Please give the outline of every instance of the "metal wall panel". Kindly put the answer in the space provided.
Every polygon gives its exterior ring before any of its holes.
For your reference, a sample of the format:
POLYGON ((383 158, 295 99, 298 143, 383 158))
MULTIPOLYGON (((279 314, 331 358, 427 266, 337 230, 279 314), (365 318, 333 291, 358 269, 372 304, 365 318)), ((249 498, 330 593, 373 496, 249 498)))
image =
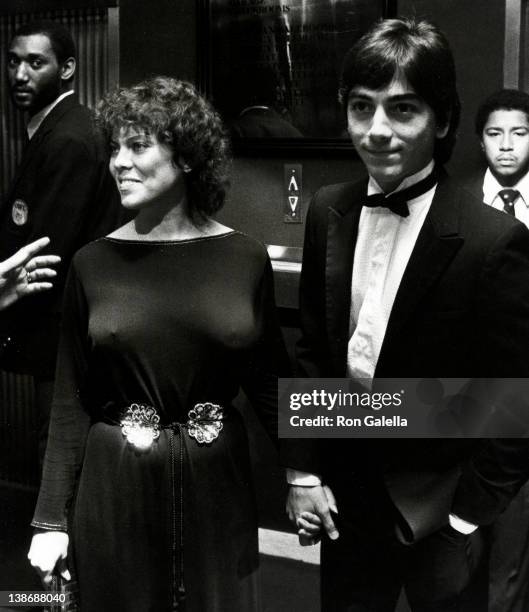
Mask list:
POLYGON ((34 391, 32 378, 28 376, 17 375, 0 371, 0 481, 7 481, 24 485, 36 485, 38 481, 38 446, 37 421, 34 406, 34 391))

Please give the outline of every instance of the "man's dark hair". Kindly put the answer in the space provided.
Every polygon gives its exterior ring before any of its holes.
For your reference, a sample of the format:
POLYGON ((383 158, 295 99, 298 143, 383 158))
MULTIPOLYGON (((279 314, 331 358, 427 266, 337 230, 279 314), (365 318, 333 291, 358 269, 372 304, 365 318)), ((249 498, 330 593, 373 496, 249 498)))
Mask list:
POLYGON ((486 123, 491 113, 497 110, 517 110, 525 113, 529 122, 529 94, 519 90, 513 89, 502 89, 490 95, 483 101, 478 109, 475 120, 475 130, 477 135, 481 138, 486 123))
POLYGON ((76 49, 74 41, 69 30, 63 26, 55 22, 47 20, 40 20, 26 23, 19 27, 14 34, 13 39, 20 36, 29 36, 37 34, 42 34, 48 37, 53 51, 59 64, 61 64, 71 57, 76 58, 76 49))
POLYGON ((456 138, 456 132, 460 116, 460 103, 456 86, 456 75, 453 56, 445 36, 437 27, 426 21, 417 21, 410 19, 390 19, 377 22, 370 30, 359 39, 346 55, 343 64, 339 95, 340 102, 346 112, 349 95, 352 88, 362 86, 377 90, 388 86, 396 76, 405 78, 416 94, 424 100, 433 110, 438 127, 443 128, 448 126, 447 135, 441 139, 436 139, 434 157, 440 164, 446 162, 450 157, 456 138))

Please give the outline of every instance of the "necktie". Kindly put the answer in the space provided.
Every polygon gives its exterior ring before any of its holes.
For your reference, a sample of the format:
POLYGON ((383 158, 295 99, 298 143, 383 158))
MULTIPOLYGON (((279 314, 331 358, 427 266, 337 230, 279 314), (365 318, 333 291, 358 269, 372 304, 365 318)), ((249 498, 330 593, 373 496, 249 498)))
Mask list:
POLYGON ((420 196, 433 188, 438 181, 438 175, 435 168, 431 174, 424 179, 413 185, 400 191, 394 192, 387 196, 382 193, 370 195, 365 198, 364 205, 368 207, 376 207, 381 206, 386 207, 394 213, 403 217, 409 216, 408 201, 420 196))
POLYGON ((499 191, 498 194, 502 200, 504 204, 503 210, 509 214, 515 217, 515 212, 514 205, 520 194, 519 190, 507 188, 499 191))

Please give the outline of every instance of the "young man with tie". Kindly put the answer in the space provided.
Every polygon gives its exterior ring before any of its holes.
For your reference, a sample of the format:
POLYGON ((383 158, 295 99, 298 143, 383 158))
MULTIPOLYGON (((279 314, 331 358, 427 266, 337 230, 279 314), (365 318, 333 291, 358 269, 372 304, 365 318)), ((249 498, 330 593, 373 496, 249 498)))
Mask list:
MULTIPOLYGON (((350 49, 344 63, 340 93, 352 141, 370 176, 368 181, 327 186, 316 192, 307 217, 300 295, 302 336, 297 351, 299 374, 306 377, 393 378, 528 377, 529 368, 529 232, 521 223, 470 198, 441 168, 451 155, 460 116, 453 57, 443 34, 428 22, 396 19, 379 22, 350 49)), ((322 532, 322 610, 392 612, 403 586, 413 611, 459 611, 483 556, 481 525, 494 521, 529 475, 529 451, 527 441, 446 439, 324 440, 283 440, 282 453, 290 486, 286 509, 304 544, 318 540, 322 532)))
POLYGON ((77 102, 73 87, 76 64, 76 50, 72 36, 66 28, 54 22, 44 21, 24 24, 16 31, 7 51, 7 70, 12 101, 17 109, 27 114, 27 143, 7 196, 0 206, 0 260, 10 256, 23 246, 42 236, 50 237, 49 252, 59 255, 61 259, 53 289, 45 294, 29 296, 2 312, 0 319, 0 369, 33 376, 39 428, 39 453, 42 460, 46 442, 58 340, 63 285, 72 255, 84 244, 108 233, 120 224, 122 214, 117 191, 109 172, 107 151, 93 124, 92 112, 77 102))
POLYGON ((487 163, 487 169, 478 173, 468 181, 467 188, 488 205, 512 215, 529 227, 529 94, 515 89, 503 89, 491 95, 482 103, 477 112, 475 122, 475 129, 487 163))
MULTIPOLYGON (((465 183, 466 189, 489 206, 513 216, 529 227, 529 94, 516 89, 502 89, 492 94, 483 101, 476 114, 475 128, 488 168, 470 177, 465 183)), ((488 546, 490 550, 489 567, 489 612, 523 612, 529 608, 529 484, 525 484, 506 510, 487 530, 488 546)))

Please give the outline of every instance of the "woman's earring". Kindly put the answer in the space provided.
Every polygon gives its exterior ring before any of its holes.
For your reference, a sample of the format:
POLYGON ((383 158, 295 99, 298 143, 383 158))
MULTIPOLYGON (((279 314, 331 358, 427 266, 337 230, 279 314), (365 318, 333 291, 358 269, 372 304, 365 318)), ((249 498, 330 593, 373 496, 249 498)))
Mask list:
POLYGON ((179 156, 177 164, 184 173, 187 173, 191 172, 192 168, 183 160, 182 156, 179 156))

